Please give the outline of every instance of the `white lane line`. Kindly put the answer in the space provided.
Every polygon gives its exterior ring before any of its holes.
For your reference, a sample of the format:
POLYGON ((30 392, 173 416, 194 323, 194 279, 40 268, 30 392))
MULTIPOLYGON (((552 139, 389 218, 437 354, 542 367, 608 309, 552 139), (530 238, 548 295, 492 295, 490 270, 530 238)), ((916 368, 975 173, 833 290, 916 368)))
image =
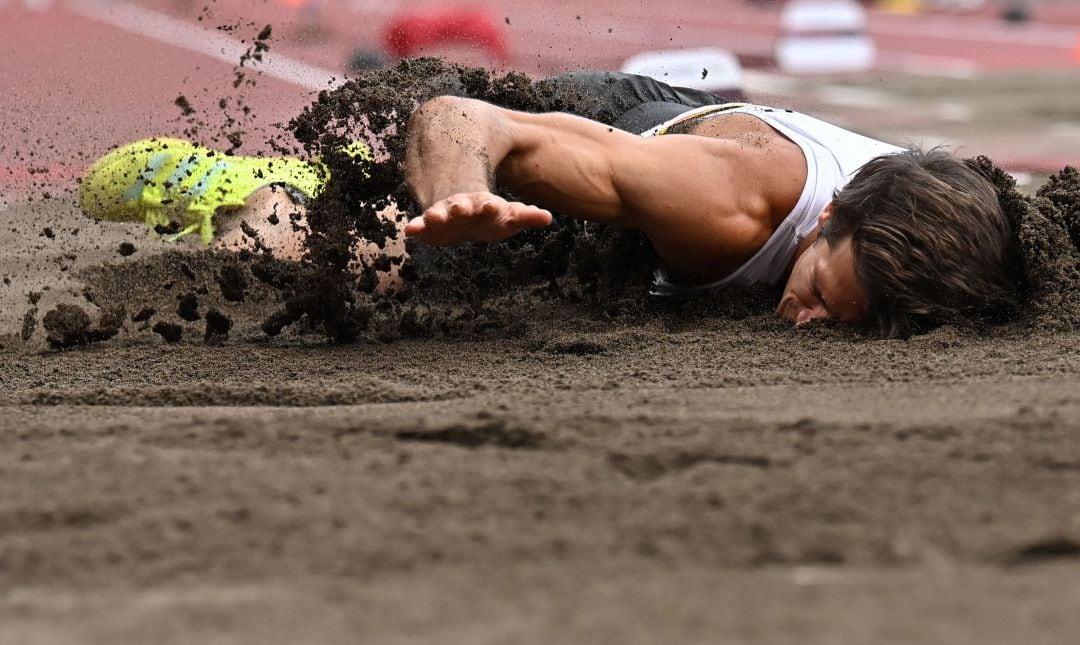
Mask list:
POLYGON ((749 94, 754 95, 762 94, 783 95, 794 94, 802 89, 799 81, 792 77, 770 72, 743 68, 742 73, 743 80, 742 89, 749 94))
MULTIPOLYGON (((190 23, 153 10, 124 2, 107 2, 100 0, 69 0, 65 5, 75 14, 166 44, 204 55, 231 65, 238 65, 241 57, 251 46, 219 32, 201 28, 190 23)), ((311 90, 323 90, 344 82, 342 75, 283 55, 268 52, 253 68, 270 77, 295 84, 311 90)))
POLYGON ((906 107, 909 103, 905 98, 886 92, 870 88, 834 85, 822 85, 809 91, 818 101, 834 106, 849 107, 873 110, 880 110, 902 108, 906 107))
POLYGON ((893 71, 928 76, 936 76, 961 80, 970 80, 978 78, 982 74, 983 68, 977 61, 963 58, 926 55, 905 52, 881 51, 876 66, 880 70, 893 71))

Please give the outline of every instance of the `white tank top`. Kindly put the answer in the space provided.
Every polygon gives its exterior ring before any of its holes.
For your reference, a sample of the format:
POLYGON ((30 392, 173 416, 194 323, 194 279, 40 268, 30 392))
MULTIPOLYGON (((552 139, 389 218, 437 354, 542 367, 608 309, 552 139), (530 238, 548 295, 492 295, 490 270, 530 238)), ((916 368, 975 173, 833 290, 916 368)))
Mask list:
POLYGON ((749 260, 723 279, 707 284, 687 286, 673 284, 662 267, 657 268, 653 293, 657 295, 684 295, 708 289, 728 287, 746 287, 760 284, 775 285, 786 277, 788 267, 800 242, 816 227, 818 216, 837 191, 845 186, 854 174, 865 164, 876 157, 903 152, 901 148, 854 133, 812 117, 794 111, 756 105, 735 103, 696 108, 643 133, 647 137, 663 135, 672 127, 689 119, 717 112, 743 113, 757 117, 798 145, 805 156, 807 167, 807 180, 796 206, 777 228, 766 242, 749 260))

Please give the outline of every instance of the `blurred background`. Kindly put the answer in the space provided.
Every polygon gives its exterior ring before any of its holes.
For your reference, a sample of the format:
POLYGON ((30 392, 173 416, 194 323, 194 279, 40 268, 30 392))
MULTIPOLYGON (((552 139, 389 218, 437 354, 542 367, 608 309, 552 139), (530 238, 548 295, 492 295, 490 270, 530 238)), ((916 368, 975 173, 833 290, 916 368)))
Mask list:
POLYGON ((896 144, 948 145, 965 155, 988 154, 1030 186, 1066 164, 1080 165, 1080 2, 1069 0, 689 0, 679 2, 494 0, 470 3, 386 0, 0 0, 0 86, 4 91, 0 165, 0 204, 21 198, 48 199, 70 187, 89 162, 116 144, 159 133, 209 141, 222 133, 241 133, 240 153, 269 152, 269 139, 318 92, 362 71, 391 64, 404 56, 433 55, 497 70, 517 70, 536 77, 582 68, 624 70, 720 92, 742 91, 750 101, 801 110, 896 144), (247 58, 261 32, 270 48, 259 62, 247 58))

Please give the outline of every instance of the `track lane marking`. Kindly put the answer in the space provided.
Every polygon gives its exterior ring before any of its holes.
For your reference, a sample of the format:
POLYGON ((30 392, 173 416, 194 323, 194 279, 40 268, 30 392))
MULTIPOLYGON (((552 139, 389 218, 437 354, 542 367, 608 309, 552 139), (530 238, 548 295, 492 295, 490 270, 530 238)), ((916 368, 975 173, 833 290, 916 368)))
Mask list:
MULTIPOLYGON (((155 41, 207 56, 235 67, 251 46, 218 32, 208 30, 151 9, 128 3, 112 3, 99 0, 69 0, 63 5, 73 13, 155 41)), ((344 82, 343 75, 292 58, 286 55, 266 52, 261 62, 255 62, 251 69, 270 77, 316 91, 334 87, 344 82)))

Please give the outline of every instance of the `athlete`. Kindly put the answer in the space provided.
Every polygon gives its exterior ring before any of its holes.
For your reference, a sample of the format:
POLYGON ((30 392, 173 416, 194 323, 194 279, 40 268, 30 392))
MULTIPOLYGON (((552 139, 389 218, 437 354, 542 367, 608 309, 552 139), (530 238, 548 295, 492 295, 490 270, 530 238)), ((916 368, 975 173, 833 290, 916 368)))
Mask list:
MULTIPOLYGON (((604 72, 576 72, 549 79, 553 95, 589 96, 577 114, 516 112, 475 100, 443 95, 421 104, 408 121, 406 177, 424 211, 404 225, 404 233, 432 245, 505 239, 525 229, 549 227, 554 213, 643 231, 660 259, 653 292, 665 296, 686 295, 718 288, 786 284, 776 313, 798 324, 828 318, 871 327, 884 336, 904 335, 930 324, 990 316, 1014 306, 1019 288, 1010 228, 989 181, 966 162, 941 151, 904 150, 789 110, 726 101, 708 92, 670 86, 646 77, 604 72), (589 117, 616 114, 612 127, 589 117), (496 186, 520 202, 496 194, 496 186)), ((320 191, 324 175, 319 166, 296 160, 226 157, 178 140, 153 139, 121 148, 95 163, 82 182, 82 205, 93 216, 106 219, 144 219, 151 225, 180 220, 188 225, 179 234, 200 231, 205 241, 227 249, 257 243, 283 257, 299 257, 305 232, 303 202, 320 191), (211 218, 232 211, 216 232, 211 218)))

